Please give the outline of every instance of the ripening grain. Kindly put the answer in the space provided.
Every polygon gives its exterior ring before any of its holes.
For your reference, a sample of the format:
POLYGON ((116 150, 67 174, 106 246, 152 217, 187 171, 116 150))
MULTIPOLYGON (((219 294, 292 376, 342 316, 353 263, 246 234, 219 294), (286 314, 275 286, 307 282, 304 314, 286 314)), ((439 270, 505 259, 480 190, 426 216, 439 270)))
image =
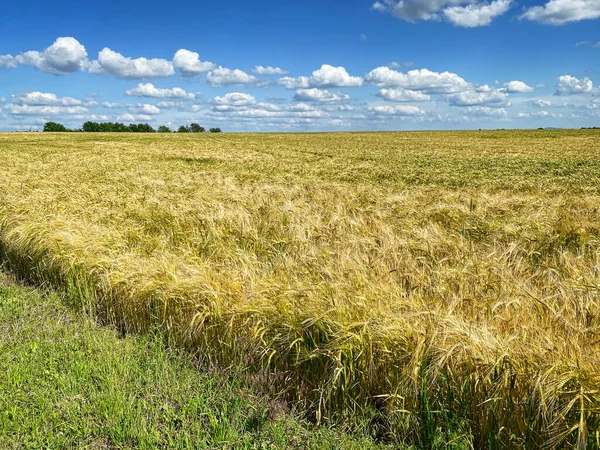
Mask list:
POLYGON ((0 134, 0 249, 16 271, 67 289, 108 321, 136 332, 160 324, 172 338, 200 352, 205 359, 224 365, 241 361, 256 370, 278 371, 277 387, 312 411, 317 419, 338 418, 376 408, 389 438, 427 446, 435 432, 460 425, 472 434, 476 448, 495 442, 511 447, 545 445, 552 447, 597 445, 600 409, 600 135, 597 131, 234 135, 200 135, 0 134))

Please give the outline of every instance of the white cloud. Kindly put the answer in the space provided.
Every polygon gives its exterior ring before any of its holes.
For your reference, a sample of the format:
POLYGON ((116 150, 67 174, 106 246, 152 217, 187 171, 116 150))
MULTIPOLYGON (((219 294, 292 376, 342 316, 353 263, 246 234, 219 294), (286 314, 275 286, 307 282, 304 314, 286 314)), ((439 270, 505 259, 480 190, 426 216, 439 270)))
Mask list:
POLYGON ((357 87, 362 85, 363 81, 361 77, 350 76, 343 66, 335 67, 324 63, 319 70, 317 70, 312 73, 311 80, 312 84, 318 87, 357 87))
POLYGON ((9 54, 7 55, 0 55, 0 67, 9 68, 13 68, 17 67, 18 63, 16 59, 16 58, 9 54))
POLYGON ((568 75, 563 76, 559 77, 559 83, 555 95, 559 96, 563 96, 579 94, 592 92, 593 88, 593 83, 590 79, 586 77, 581 79, 568 75))
POLYGON ((192 77, 216 68, 215 64, 211 62, 206 62, 200 61, 198 53, 183 49, 181 49, 176 52, 172 61, 173 65, 181 71, 182 76, 187 77, 192 77))
MULTIPOLYGON (((296 112, 300 111, 315 111, 316 109, 315 107, 305 103, 298 103, 285 107, 287 110, 296 112)), ((282 108, 278 108, 276 109, 280 109, 282 108)))
POLYGON ((311 77, 302 76, 297 78, 289 77, 284 77, 278 80, 278 84, 289 89, 304 89, 314 87, 357 87, 362 86, 364 80, 360 77, 350 76, 345 68, 341 66, 335 67, 327 64, 323 64, 320 69, 313 71, 311 77))
POLYGON ((365 41, 367 40, 367 35, 363 33, 361 33, 359 37, 360 37, 360 40, 365 41))
POLYGON ((171 89, 165 88, 157 88, 151 83, 141 83, 136 86, 138 87, 126 91, 126 95, 131 96, 152 98, 171 99, 187 99, 191 100, 196 98, 195 94, 186 92, 184 89, 177 87, 171 89))
POLYGON ((217 105, 224 105, 238 107, 252 105, 257 103, 255 97, 249 94, 237 92, 228 93, 222 97, 217 96, 214 100, 217 105))
POLYGON ((98 55, 98 60, 93 62, 90 68, 90 72, 105 75, 110 75, 124 79, 135 79, 170 76, 174 74, 173 64, 169 61, 157 58, 149 59, 143 57, 134 59, 125 56, 108 48, 104 48, 98 55))
POLYGON ((546 108, 552 106, 552 102, 541 99, 536 99, 538 100, 531 100, 528 102, 529 106, 537 108, 546 108))
POLYGON ((119 108, 123 107, 123 105, 118 103, 114 103, 105 101, 106 102, 102 102, 101 105, 102 107, 110 109, 119 108))
POLYGON ((406 89, 392 89, 382 88, 377 94, 377 96, 382 98, 387 101, 404 102, 414 102, 425 101, 430 100, 431 97, 423 92, 406 89))
POLYGON ((323 111, 314 109, 311 111, 274 111, 256 106, 258 107, 242 108, 225 112, 217 110, 214 112, 217 114, 224 114, 231 117, 264 118, 321 118, 329 117, 329 114, 323 111))
POLYGON ((33 92, 29 92, 17 95, 13 95, 12 99, 13 103, 21 105, 42 106, 80 106, 84 102, 71 97, 65 97, 59 98, 55 93, 44 93, 35 91, 33 92))
MULTIPOLYGON (((168 100, 166 101, 162 101, 158 102, 156 106, 159 108, 169 109, 172 108, 176 108, 182 110, 188 109, 189 108, 189 104, 184 101, 176 101, 168 100)), ((198 106, 196 105, 192 105, 192 109, 194 106, 198 106)))
POLYGON ((534 91, 534 88, 521 81, 516 80, 504 83, 504 91, 510 93, 529 93, 534 91))
POLYGON ((7 104, 4 108, 9 114, 16 115, 61 115, 80 114, 84 114, 88 112, 87 108, 80 106, 54 106, 34 105, 22 104, 24 105, 12 104, 7 104))
POLYGON ((456 26, 469 27, 477 27, 490 24, 494 18, 507 12, 512 4, 512 0, 495 0, 488 3, 477 0, 381 0, 374 3, 371 8, 382 13, 388 12, 400 19, 410 22, 421 20, 428 20, 439 21, 444 17, 456 26))
POLYGON ((90 120, 95 121, 106 121, 110 120, 110 116, 106 115, 102 115, 92 114, 91 115, 87 114, 81 114, 73 116, 73 119, 81 120, 86 121, 90 120))
POLYGON ((484 85, 473 91, 467 91, 449 95, 446 97, 451 106, 465 107, 474 106, 481 106, 485 105, 495 107, 505 106, 508 95, 495 89, 493 89, 486 85, 484 85))
POLYGON ((538 111, 540 112, 530 113, 519 113, 517 114, 517 118, 536 118, 557 117, 557 116, 546 111, 538 111))
POLYGON ((301 89, 297 90, 293 100, 300 101, 323 102, 336 102, 348 100, 350 96, 346 94, 338 92, 329 92, 331 91, 315 88, 308 89, 301 89))
POLYGON ((333 106, 334 110, 341 111, 354 111, 355 108, 353 106, 349 105, 336 105, 338 106, 333 106))
POLYGON ((449 93, 466 91, 472 88, 472 85, 456 74, 448 72, 438 73, 425 69, 408 71, 407 73, 399 72, 384 66, 375 69, 368 73, 365 80, 380 87, 394 87, 426 92, 431 94, 438 93, 449 93))
POLYGON ((372 113, 378 115, 384 115, 407 116, 414 116, 423 115, 424 111, 417 107, 412 105, 378 105, 367 108, 372 113))
POLYGON ((239 69, 230 69, 219 66, 219 67, 208 72, 207 76, 207 80, 212 86, 229 85, 246 85, 254 83, 257 79, 253 76, 239 69))
POLYGON ((58 75, 62 75, 74 72, 85 70, 89 65, 87 54, 85 47, 72 37, 59 37, 53 44, 41 52, 37 51, 28 51, 20 54, 14 57, 10 55, 0 55, 0 66, 9 68, 13 68, 20 64, 31 65, 37 70, 58 75))
POLYGON ((454 25, 471 28, 489 25, 495 17, 502 15, 508 11, 512 4, 512 0, 497 0, 490 3, 480 3, 470 4, 466 6, 455 6, 444 9, 444 16, 454 25))
POLYGON ((589 45, 591 43, 588 41, 580 41, 575 44, 576 47, 585 46, 589 45))
POLYGON ((495 117, 497 118, 506 117, 508 114, 507 110, 503 108, 496 108, 477 106, 472 107, 468 107, 466 110, 467 114, 476 116, 495 117))
POLYGON ((153 105, 149 104, 139 104, 136 106, 132 106, 129 108, 130 112, 138 114, 147 115, 157 115, 161 113, 161 110, 157 107, 153 105))
POLYGON ((216 118, 234 118, 237 120, 246 120, 265 119, 283 121, 323 119, 331 116, 327 112, 305 103, 299 103, 288 105, 277 105, 270 103, 256 102, 252 95, 240 93, 231 93, 221 97, 215 98, 215 104, 207 114, 216 118))
POLYGON ((292 77, 286 77, 280 78, 276 83, 288 89, 309 88, 310 86, 310 77, 301 76, 296 78, 292 77))
POLYGON ((563 25, 567 23, 600 18, 600 0, 551 0, 543 6, 535 6, 528 9, 520 18, 552 25, 563 25))
POLYGON ((256 66, 253 70, 254 73, 261 75, 285 75, 289 73, 289 72, 285 70, 278 67, 268 66, 264 67, 259 65, 260 66, 256 66))
POLYGON ((155 119, 150 115, 142 114, 122 114, 124 115, 117 116, 116 121, 128 122, 132 123, 130 122, 151 121, 155 119))

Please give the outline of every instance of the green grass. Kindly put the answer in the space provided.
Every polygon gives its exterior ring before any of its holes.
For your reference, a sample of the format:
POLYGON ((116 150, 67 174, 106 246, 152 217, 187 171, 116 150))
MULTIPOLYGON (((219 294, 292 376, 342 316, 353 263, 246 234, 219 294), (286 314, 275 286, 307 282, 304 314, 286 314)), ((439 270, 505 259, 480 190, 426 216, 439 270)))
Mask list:
POLYGON ((382 448, 366 437, 353 437, 327 429, 313 427, 293 416, 282 403, 254 395, 240 379, 229 374, 207 373, 188 356, 176 353, 151 335, 120 337, 114 329, 97 326, 83 314, 66 307, 58 295, 16 285, 0 272, 0 413, 0 449, 43 449, 88 448, 92 449, 217 448, 319 448, 382 448))

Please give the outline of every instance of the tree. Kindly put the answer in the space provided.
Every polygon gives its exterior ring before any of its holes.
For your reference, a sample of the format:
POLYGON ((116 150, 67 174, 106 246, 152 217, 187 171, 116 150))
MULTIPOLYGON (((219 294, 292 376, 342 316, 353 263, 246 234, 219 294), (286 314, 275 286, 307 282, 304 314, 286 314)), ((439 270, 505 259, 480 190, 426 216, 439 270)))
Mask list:
POLYGON ((196 123, 192 123, 189 128, 190 132, 197 133, 202 133, 206 131, 205 128, 196 123))
POLYGON ((219 128, 210 128, 209 132, 210 131, 212 133, 220 133, 223 131, 219 128))
POLYGON ((179 133, 188 133, 190 132, 190 128, 182 125, 182 126, 179 127, 178 132, 179 133))
POLYGON ((118 132, 127 132, 129 131, 127 126, 122 123, 121 123, 118 122, 113 124, 113 130, 111 131, 118 132))
POLYGON ((172 132, 170 128, 168 126, 162 125, 160 127, 159 125, 158 132, 161 133, 170 133, 172 132))
POLYGON ((53 122, 46 122, 44 125, 43 131, 46 132, 65 132, 69 131, 65 126, 59 123, 53 122))
POLYGON ((118 122, 115 123, 111 122, 102 122, 100 123, 96 122, 88 121, 83 124, 81 131, 88 132, 137 132, 152 133, 156 131, 148 124, 129 124, 128 126, 122 123, 118 122))
POLYGON ((85 132, 96 132, 100 131, 99 128, 99 124, 95 122, 88 121, 83 124, 82 129, 85 132))
POLYGON ((130 128, 132 132, 133 131, 143 133, 152 133, 157 132, 148 124, 140 124, 134 125, 136 124, 130 124, 130 128))

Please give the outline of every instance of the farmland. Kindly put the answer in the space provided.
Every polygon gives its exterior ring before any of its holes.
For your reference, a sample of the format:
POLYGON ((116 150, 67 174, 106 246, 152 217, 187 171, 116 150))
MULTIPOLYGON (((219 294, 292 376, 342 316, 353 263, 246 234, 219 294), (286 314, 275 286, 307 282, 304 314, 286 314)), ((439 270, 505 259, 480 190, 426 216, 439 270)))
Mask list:
POLYGON ((241 365, 268 390, 284 396, 318 423, 340 423, 351 429, 354 419, 369 420, 383 441, 431 447, 436 435, 462 430, 477 448, 599 445, 600 406, 600 131, 584 130, 310 134, 133 135, 84 133, 0 135, 0 256, 19 277, 53 286, 100 320, 128 334, 160 329, 173 345, 184 348, 208 368, 241 365))

